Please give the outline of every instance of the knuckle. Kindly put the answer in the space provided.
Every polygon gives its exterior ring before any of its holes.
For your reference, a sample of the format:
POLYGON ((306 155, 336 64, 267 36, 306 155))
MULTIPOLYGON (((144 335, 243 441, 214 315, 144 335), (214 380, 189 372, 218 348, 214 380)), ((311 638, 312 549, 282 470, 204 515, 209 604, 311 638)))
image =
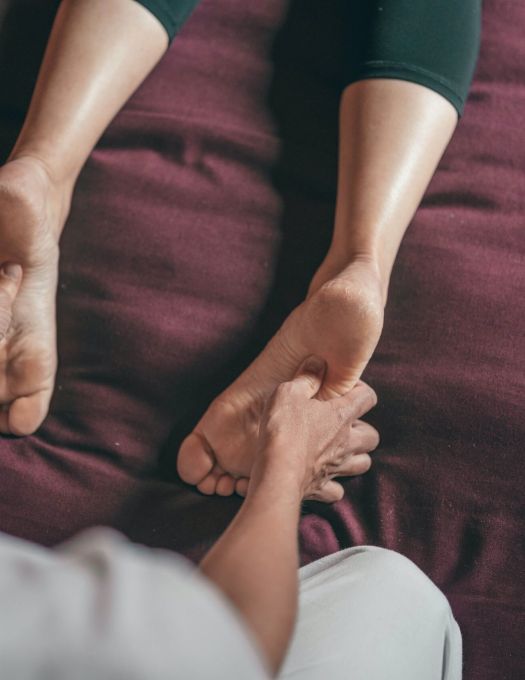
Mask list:
POLYGON ((332 409, 332 416, 334 420, 336 425, 340 428, 348 422, 349 418, 348 414, 347 409, 343 408, 344 407, 339 407, 335 405, 331 405, 332 409))
POLYGON ((275 394, 278 399, 283 399, 288 398, 293 391, 293 384, 290 380, 279 384, 276 389, 275 394))
POLYGON ((285 417, 285 411, 277 405, 270 409, 267 415, 267 422, 268 426, 275 427, 281 423, 285 417))

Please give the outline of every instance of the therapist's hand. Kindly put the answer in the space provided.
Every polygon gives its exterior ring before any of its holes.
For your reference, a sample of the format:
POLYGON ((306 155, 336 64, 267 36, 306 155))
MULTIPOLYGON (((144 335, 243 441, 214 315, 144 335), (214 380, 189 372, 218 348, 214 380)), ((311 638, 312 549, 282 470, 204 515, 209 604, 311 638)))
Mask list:
POLYGON ((374 390, 360 380, 355 387, 343 396, 324 401, 315 398, 321 387, 326 367, 325 362, 317 356, 311 356, 302 363, 293 379, 278 386, 266 405, 260 425, 258 448, 253 470, 251 486, 256 486, 259 478, 263 477, 268 469, 294 479, 304 499, 340 500, 344 492, 342 486, 332 479, 346 475, 354 470, 357 458, 365 471, 371 464, 369 452, 375 449, 379 442, 379 435, 373 427, 358 419, 378 403, 374 390))

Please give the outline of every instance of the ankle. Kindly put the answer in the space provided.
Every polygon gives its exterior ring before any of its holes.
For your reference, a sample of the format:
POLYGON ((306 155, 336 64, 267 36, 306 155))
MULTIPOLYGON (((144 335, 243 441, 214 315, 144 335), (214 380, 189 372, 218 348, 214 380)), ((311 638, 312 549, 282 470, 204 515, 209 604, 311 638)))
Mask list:
POLYGON ((347 281, 355 281, 356 277, 365 279, 367 283, 366 288, 370 291, 375 291, 381 302, 382 307, 386 306, 390 271, 381 265, 381 260, 376 254, 369 252, 347 253, 331 248, 328 252, 312 281, 308 295, 312 294, 324 284, 331 280, 337 280, 343 283, 347 281))
POLYGON ((58 240, 70 209, 74 186, 74 182, 59 178, 54 174, 51 166, 42 158, 37 155, 22 152, 10 154, 5 167, 17 167, 23 178, 34 178, 34 182, 21 182, 22 186, 30 193, 35 190, 45 197, 45 202, 50 212, 49 216, 53 234, 58 240))
POLYGON ((382 266, 379 258, 371 254, 359 253, 351 256, 343 266, 339 275, 343 280, 347 277, 354 279, 359 272, 367 281, 368 287, 377 291, 383 307, 386 305, 389 281, 389 271, 386 275, 385 270, 382 266))

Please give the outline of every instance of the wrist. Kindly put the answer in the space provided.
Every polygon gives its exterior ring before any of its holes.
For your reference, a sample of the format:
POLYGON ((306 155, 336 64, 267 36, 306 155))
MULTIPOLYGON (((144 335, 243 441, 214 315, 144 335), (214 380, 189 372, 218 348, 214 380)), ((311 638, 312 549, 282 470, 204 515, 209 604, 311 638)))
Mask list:
POLYGON ((294 503, 299 507, 302 501, 304 493, 304 469, 303 473, 288 452, 279 447, 278 449, 272 448, 263 449, 257 454, 250 478, 249 497, 263 495, 267 501, 270 497, 274 500, 285 498, 287 502, 294 503))

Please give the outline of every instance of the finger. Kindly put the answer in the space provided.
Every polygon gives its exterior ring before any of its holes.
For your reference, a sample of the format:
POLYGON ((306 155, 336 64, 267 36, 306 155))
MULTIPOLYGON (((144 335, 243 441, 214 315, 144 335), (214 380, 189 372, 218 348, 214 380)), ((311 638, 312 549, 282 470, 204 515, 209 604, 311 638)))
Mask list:
POLYGON ((331 364, 328 366, 323 384, 318 397, 322 400, 327 400, 340 397, 353 389, 359 381, 361 375, 367 366, 368 359, 356 365, 350 366, 335 366, 331 364))
POLYGON ((344 395, 334 400, 338 406, 340 406, 346 414, 354 420, 361 417, 377 404, 377 396, 374 390, 364 382, 359 381, 354 388, 344 395))
POLYGON ((306 500, 313 500, 326 503, 333 503, 341 500, 344 496, 344 489, 340 483, 330 480, 321 489, 306 496, 306 500))
POLYGON ((330 473, 335 477, 346 477, 360 475, 365 473, 372 467, 372 459, 368 453, 349 455, 348 458, 335 470, 330 473))
POLYGON ((361 420, 357 420, 352 427, 352 446, 353 450, 360 453, 373 451, 377 448, 380 442, 380 436, 378 432, 375 428, 361 420))
POLYGON ((11 324, 12 314, 12 306, 19 288, 22 277, 22 269, 20 265, 8 262, 10 263, 4 263, 0 269, 0 341, 5 338, 11 324))
POLYGON ((321 386, 325 372, 326 364, 322 358, 315 355, 311 355, 304 360, 299 367, 294 378, 290 382, 292 387, 295 391, 299 392, 306 398, 311 398, 315 396, 319 390, 321 386))

